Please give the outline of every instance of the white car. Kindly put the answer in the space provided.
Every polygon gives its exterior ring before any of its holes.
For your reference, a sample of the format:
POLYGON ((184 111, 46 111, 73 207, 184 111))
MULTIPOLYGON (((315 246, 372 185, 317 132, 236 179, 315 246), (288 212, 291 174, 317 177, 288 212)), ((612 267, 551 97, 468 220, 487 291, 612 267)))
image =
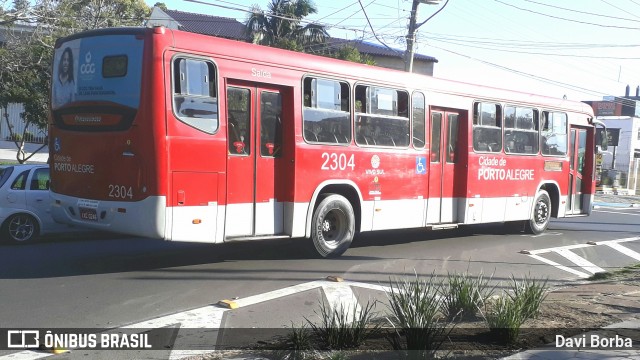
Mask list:
POLYGON ((55 223, 51 215, 51 200, 49 191, 50 179, 49 166, 44 164, 8 165, 0 169, 0 241, 12 243, 21 243, 28 242, 44 234, 68 230, 69 226, 55 223))

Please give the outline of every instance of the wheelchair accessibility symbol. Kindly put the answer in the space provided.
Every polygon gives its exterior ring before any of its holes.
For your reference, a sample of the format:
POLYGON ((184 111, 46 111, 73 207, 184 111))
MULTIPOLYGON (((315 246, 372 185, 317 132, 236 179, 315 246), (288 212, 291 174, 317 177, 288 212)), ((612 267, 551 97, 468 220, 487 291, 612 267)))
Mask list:
POLYGON ((416 173, 420 175, 426 174, 427 173, 426 162, 426 157, 417 157, 416 160, 416 173))

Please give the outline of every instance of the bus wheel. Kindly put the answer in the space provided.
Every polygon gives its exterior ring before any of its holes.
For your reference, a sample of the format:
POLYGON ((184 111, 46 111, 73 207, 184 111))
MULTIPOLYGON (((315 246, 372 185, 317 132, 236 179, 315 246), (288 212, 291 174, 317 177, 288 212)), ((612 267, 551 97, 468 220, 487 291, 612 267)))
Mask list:
POLYGON ((331 194, 323 199, 317 207, 314 212, 312 220, 312 232, 311 237, 316 253, 322 257, 337 257, 344 253, 349 247, 352 241, 355 230, 355 217, 351 204, 342 195, 331 194))
POLYGON ((548 226, 550 220, 551 214, 551 203, 549 195, 545 190, 540 190, 537 195, 535 199, 533 211, 531 218, 527 223, 526 227, 528 232, 532 234, 540 234, 545 231, 548 226))

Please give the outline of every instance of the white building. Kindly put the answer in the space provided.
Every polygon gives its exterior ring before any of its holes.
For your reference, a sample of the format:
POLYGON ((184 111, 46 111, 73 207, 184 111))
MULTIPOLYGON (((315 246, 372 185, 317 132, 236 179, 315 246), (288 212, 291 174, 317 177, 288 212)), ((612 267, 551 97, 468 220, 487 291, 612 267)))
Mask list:
MULTIPOLYGON (((628 96, 628 89, 625 97, 608 98, 603 101, 588 102, 593 108, 597 119, 605 123, 608 130, 610 139, 617 134, 617 146, 612 146, 604 153, 602 167, 604 179, 618 175, 620 188, 627 190, 631 193, 635 191, 640 194, 640 103, 639 88, 634 96, 628 96), (614 169, 618 172, 608 172, 614 169)), ((614 185, 612 179, 603 181, 605 185, 614 185)))

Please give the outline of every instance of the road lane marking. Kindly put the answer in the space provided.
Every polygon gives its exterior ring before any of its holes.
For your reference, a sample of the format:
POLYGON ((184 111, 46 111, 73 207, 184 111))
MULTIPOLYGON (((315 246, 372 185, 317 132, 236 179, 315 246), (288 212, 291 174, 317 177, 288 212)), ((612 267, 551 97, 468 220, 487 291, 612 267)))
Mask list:
POLYGON ((211 341, 211 348, 215 348, 217 337, 217 329, 221 328, 223 315, 229 309, 224 309, 211 305, 182 312, 121 327, 120 329, 150 329, 161 328, 179 324, 180 328, 172 347, 169 357, 170 360, 180 359, 192 356, 203 355, 209 353, 212 349, 185 350, 188 344, 184 344, 189 337, 187 332, 194 331, 199 331, 196 329, 206 329, 212 333, 216 331, 216 336, 212 336, 211 341))
POLYGON ((385 292, 391 292, 391 288, 388 286, 381 285, 377 284, 372 284, 359 282, 345 281, 345 283, 350 285, 351 286, 363 288, 368 289, 385 292))
POLYGON ((540 261, 548 264, 562 270, 569 272, 582 278, 586 278, 590 277, 590 275, 574 269, 560 264, 553 261, 545 258, 538 255, 533 254, 529 256, 540 261))
POLYGON ((359 319, 362 310, 358 301, 358 300, 350 286, 345 283, 329 282, 322 285, 322 289, 327 299, 331 311, 341 315, 344 315, 347 320, 353 319, 355 320, 359 319))
MULTIPOLYGON (((153 329, 181 325, 169 358, 173 360, 210 353, 215 347, 217 338, 211 339, 211 349, 187 350, 174 348, 181 347, 180 342, 188 337, 185 331, 201 329, 216 331, 221 328, 224 313, 232 310, 212 305, 208 305, 203 307, 139 322, 108 330, 106 333, 127 329, 153 329)), ((239 299, 233 300, 238 304, 238 308, 245 307, 315 289, 321 289, 327 298, 331 309, 339 309, 341 305, 348 313, 349 319, 354 315, 359 316, 362 310, 357 298, 352 290, 352 286, 362 288, 386 292, 390 291, 389 286, 349 281, 337 282, 322 280, 317 280, 239 299)), ((49 357, 56 354, 29 350, 25 350, 0 357, 0 360, 34 360, 49 357)))
POLYGON ((548 248, 527 251, 528 254, 534 255, 538 255, 551 252, 555 252, 565 250, 570 250, 583 248, 595 246, 591 244, 575 244, 573 245, 569 245, 560 247, 548 248))
POLYGON ((302 292, 322 287, 322 285, 329 282, 322 280, 318 280, 289 287, 272 291, 265 293, 238 299, 234 301, 238 306, 240 308, 272 300, 302 292))
POLYGON ((33 351, 29 350, 22 351, 2 356, 0 356, 0 359, 23 360, 34 360, 49 357, 55 355, 52 353, 46 353, 33 351))
POLYGON ((608 243, 618 243, 634 241, 640 240, 640 237, 631 237, 629 238, 625 238, 613 240, 598 241, 590 242, 591 244, 596 245, 605 245, 608 243))
POLYGON ((626 255, 635 259, 636 260, 640 261, 640 253, 626 247, 619 244, 621 243, 628 242, 640 240, 640 237, 633 237, 629 238, 626 238, 615 240, 604 241, 590 242, 590 244, 597 245, 605 245, 610 247, 626 255))
POLYGON ((605 270, 592 263, 584 258, 581 257, 567 249, 563 249, 559 250, 554 251, 568 260, 577 265, 581 267, 585 270, 593 274, 601 272, 606 272, 605 270))
POLYGON ((519 252, 560 269, 585 278, 590 276, 582 272, 560 264, 545 258, 539 255, 550 253, 556 253, 561 256, 592 274, 599 272, 606 272, 606 271, 584 258, 572 252, 571 250, 604 245, 621 253, 637 260, 640 260, 640 253, 621 245, 621 243, 636 241, 640 240, 640 237, 631 237, 627 238, 601 241, 590 241, 585 244, 576 244, 559 247, 534 250, 524 250, 519 252))
POLYGON ((623 246, 618 243, 606 243, 608 244, 603 244, 610 247, 636 260, 640 261, 640 253, 637 252, 633 250, 623 246))

